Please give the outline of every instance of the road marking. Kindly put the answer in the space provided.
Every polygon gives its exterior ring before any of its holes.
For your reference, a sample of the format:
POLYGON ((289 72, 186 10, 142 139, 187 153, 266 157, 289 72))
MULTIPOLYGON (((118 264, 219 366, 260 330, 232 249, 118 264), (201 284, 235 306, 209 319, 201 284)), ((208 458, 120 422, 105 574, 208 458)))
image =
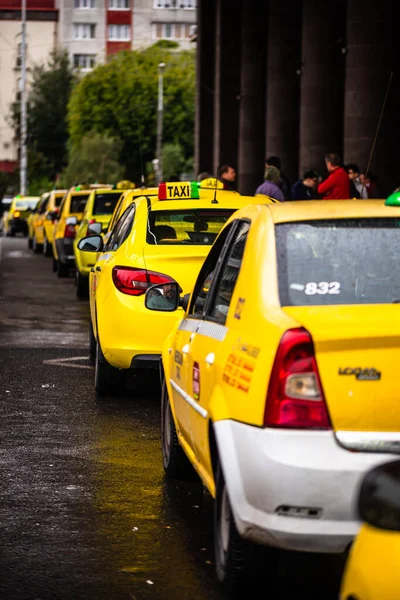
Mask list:
POLYGON ((77 357, 60 358, 44 360, 42 364, 47 364, 52 365, 72 368, 89 369, 93 369, 94 367, 90 365, 70 364, 74 361, 78 361, 89 360, 89 356, 81 356, 77 357))

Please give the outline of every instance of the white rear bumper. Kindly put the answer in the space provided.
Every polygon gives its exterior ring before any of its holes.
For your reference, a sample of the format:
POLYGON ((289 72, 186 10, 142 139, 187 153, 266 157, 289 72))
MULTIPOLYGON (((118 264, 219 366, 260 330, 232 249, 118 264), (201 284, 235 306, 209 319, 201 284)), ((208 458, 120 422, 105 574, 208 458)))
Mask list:
POLYGON ((398 458, 394 455, 350 452, 340 447, 336 442, 332 431, 304 431, 258 428, 227 419, 214 424, 219 454, 237 527, 241 535, 253 541, 287 549, 314 552, 343 552, 357 533, 360 524, 356 515, 356 506, 359 487, 365 472, 376 465, 398 458))

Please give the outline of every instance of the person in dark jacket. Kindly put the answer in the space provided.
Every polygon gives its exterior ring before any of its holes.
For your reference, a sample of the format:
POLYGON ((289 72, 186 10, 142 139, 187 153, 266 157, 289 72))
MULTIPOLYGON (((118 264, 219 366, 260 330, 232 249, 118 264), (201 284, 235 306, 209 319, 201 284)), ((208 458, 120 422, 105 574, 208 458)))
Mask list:
POLYGON ((271 156, 265 159, 265 165, 266 168, 270 166, 276 167, 280 173, 280 177, 278 182, 278 186, 282 191, 285 200, 291 200, 291 187, 288 178, 282 173, 281 166, 281 159, 277 156, 271 156))
POLYGON ((314 170, 309 170, 304 173, 303 178, 297 181, 292 187, 291 192, 292 200, 306 200, 317 199, 318 197, 316 190, 318 184, 319 176, 318 172, 314 170))
POLYGON ((327 178, 318 185, 318 193, 322 195, 322 199, 328 200, 339 199, 350 199, 350 181, 346 171, 341 164, 339 156, 334 153, 325 154, 325 163, 329 174, 327 178))

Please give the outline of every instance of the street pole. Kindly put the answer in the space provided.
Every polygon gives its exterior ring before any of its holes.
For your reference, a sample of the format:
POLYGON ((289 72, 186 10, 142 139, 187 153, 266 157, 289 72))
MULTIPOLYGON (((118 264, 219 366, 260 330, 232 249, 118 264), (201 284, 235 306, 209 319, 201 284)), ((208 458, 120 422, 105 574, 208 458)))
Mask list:
POLYGON ((27 192, 27 112, 26 89, 26 0, 22 0, 22 8, 21 12, 22 26, 22 41, 21 45, 22 61, 21 94, 21 99, 20 148, 20 195, 25 196, 27 192))
POLYGON ((157 183, 159 184, 163 179, 162 147, 163 121, 163 74, 165 66, 165 63, 159 63, 158 68, 158 99, 157 122, 157 140, 156 157, 158 161, 157 166, 157 183))

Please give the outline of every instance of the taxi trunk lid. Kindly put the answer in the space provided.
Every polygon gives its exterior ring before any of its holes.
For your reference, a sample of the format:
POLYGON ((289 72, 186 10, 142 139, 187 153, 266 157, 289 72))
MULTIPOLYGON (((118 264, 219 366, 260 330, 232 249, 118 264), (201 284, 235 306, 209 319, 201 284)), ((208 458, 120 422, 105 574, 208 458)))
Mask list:
POLYGON ((146 245, 143 252, 146 269, 167 275, 175 280, 181 287, 184 294, 191 292, 193 286, 199 271, 210 249, 210 246, 172 246, 164 245, 154 246, 146 245))
POLYGON ((400 432, 400 413, 399 409, 400 389, 400 329, 399 308, 398 304, 388 305, 376 304, 374 305, 353 305, 284 307, 284 312, 309 331, 313 340, 318 368, 325 397, 333 428, 337 431, 361 431, 400 432))

